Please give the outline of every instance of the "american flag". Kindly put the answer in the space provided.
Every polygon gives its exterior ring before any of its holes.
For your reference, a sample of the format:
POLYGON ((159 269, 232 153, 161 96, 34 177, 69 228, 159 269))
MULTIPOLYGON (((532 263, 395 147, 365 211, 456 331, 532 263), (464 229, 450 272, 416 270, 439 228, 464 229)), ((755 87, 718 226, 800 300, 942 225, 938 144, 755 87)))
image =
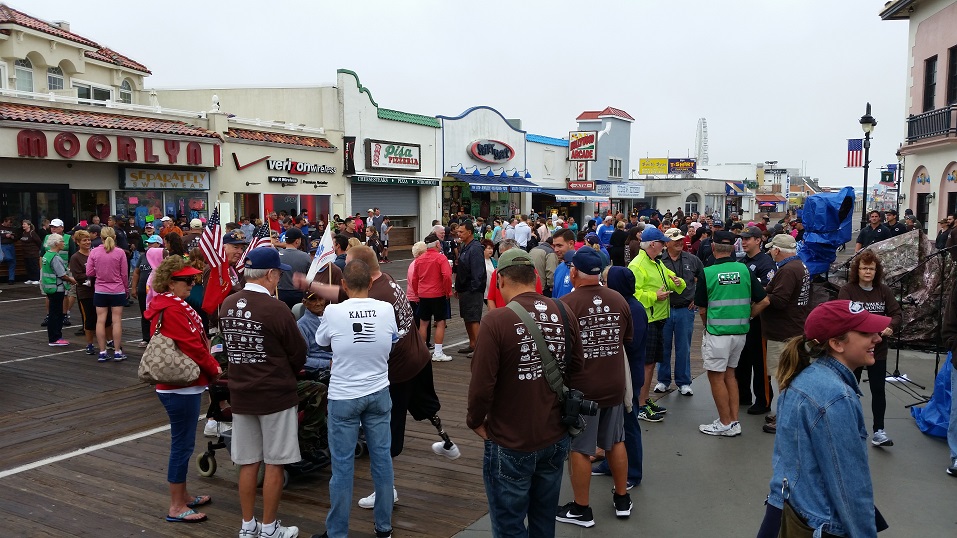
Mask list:
POLYGON ((200 238, 200 247, 211 270, 204 293, 202 309, 208 313, 212 313, 217 309, 228 294, 232 284, 228 271, 228 262, 226 258, 222 232, 220 224, 219 205, 216 205, 200 238))
POLYGON ((269 224, 265 223, 258 227, 250 240, 249 244, 236 264, 236 270, 239 274, 243 274, 245 260, 249 252, 256 248, 272 245, 271 240, 271 232, 269 224))
POLYGON ((847 163, 846 167, 862 167, 863 139, 848 139, 847 156, 847 163))

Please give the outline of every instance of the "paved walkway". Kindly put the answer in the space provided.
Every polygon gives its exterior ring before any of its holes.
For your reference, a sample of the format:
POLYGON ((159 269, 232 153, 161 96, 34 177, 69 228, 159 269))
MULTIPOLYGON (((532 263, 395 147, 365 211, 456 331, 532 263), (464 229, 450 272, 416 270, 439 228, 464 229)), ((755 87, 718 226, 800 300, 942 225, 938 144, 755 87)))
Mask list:
MULTIPOLYGON (((589 530, 558 522, 557 537, 601 536, 610 537, 657 536, 731 538, 754 536, 762 520, 770 475, 774 436, 762 432, 763 416, 740 415, 744 434, 735 438, 708 437, 698 432, 698 424, 711 422, 716 415, 706 376, 698 376, 693 383, 694 397, 685 397, 673 392, 659 401, 669 409, 666 420, 657 424, 643 423, 644 477, 642 484, 630 491, 636 507, 630 520, 616 520, 613 509, 610 477, 592 477, 591 493, 596 525, 589 530)), ((893 448, 868 448, 876 501, 891 526, 881 538, 922 536, 945 537, 957 536, 957 479, 947 476, 948 449, 945 441, 927 436, 918 431, 905 405, 916 401, 888 382, 886 428, 896 443, 893 448)), ((930 394, 934 372, 934 354, 905 351, 901 353, 901 371, 929 389, 920 393, 930 394)), ((470 538, 492 536, 487 515, 456 536, 470 538)), ((567 471, 561 495, 561 504, 572 498, 567 471)), ((862 402, 866 419, 870 425, 870 396, 866 386, 862 402)), ((892 369, 896 351, 891 350, 890 360, 892 369)))

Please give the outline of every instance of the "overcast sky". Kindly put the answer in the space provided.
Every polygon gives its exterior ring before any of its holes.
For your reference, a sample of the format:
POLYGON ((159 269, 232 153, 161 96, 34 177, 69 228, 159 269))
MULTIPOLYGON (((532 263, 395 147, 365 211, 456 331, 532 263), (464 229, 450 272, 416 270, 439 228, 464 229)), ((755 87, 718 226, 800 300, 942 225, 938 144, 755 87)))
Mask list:
POLYGON ((858 121, 868 100, 879 123, 873 136, 871 179, 882 165, 897 162, 894 154, 905 134, 907 21, 880 21, 880 0, 634 0, 630 1, 448 0, 251 1, 173 0, 150 4, 95 0, 0 0, 41 19, 70 21, 71 30, 149 66, 148 87, 328 85, 334 83, 336 68, 354 69, 382 107, 429 115, 456 115, 473 106, 488 105, 510 118, 521 118, 527 132, 564 138, 580 112, 614 106, 633 115, 631 167, 637 169, 639 157, 693 156, 698 118, 707 118, 711 163, 779 161, 778 167, 803 167, 825 185, 861 185, 862 169, 845 169, 847 138, 863 136, 858 121))

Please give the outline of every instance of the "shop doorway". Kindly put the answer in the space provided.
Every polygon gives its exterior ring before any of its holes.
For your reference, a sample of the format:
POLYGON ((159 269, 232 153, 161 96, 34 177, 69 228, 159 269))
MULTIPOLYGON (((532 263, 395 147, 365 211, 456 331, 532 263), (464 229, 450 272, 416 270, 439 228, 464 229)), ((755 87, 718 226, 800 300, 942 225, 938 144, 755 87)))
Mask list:
POLYGON ((37 184, 8 183, 0 186, 0 219, 12 216, 16 222, 26 219, 31 220, 38 229, 42 225, 43 219, 49 219, 60 218, 65 221, 66 227, 72 227, 77 221, 68 222, 72 216, 70 191, 68 185, 44 185, 40 191, 37 184))
POLYGON ((247 216, 253 223, 257 219, 264 219, 264 213, 261 211, 259 193, 235 193, 234 198, 234 208, 236 223, 242 217, 247 216))
POLYGON ((110 212, 109 197, 109 191, 105 190, 74 190, 71 194, 72 205, 71 212, 74 224, 84 220, 90 221, 91 215, 95 214, 99 216, 102 222, 105 222, 110 212))
POLYGON ((294 194, 290 195, 276 194, 264 194, 264 213, 268 214, 273 211, 280 215, 284 213, 290 216, 295 216, 299 214, 299 196, 294 194))

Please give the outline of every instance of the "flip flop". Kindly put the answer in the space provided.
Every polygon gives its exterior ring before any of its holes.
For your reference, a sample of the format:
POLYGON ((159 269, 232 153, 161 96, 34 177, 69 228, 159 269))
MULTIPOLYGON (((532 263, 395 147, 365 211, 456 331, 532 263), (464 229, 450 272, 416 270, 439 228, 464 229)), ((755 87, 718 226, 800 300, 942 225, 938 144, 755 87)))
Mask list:
POLYGON ((205 514, 200 518, 188 519, 189 516, 195 515, 199 514, 194 510, 190 509, 182 513, 177 516, 166 516, 166 521, 169 522, 194 523, 202 522, 207 520, 207 516, 205 514))
POLYGON ((194 508, 203 506, 211 503, 211 497, 207 495, 199 495, 194 498, 194 500, 185 504, 189 508, 194 508))

